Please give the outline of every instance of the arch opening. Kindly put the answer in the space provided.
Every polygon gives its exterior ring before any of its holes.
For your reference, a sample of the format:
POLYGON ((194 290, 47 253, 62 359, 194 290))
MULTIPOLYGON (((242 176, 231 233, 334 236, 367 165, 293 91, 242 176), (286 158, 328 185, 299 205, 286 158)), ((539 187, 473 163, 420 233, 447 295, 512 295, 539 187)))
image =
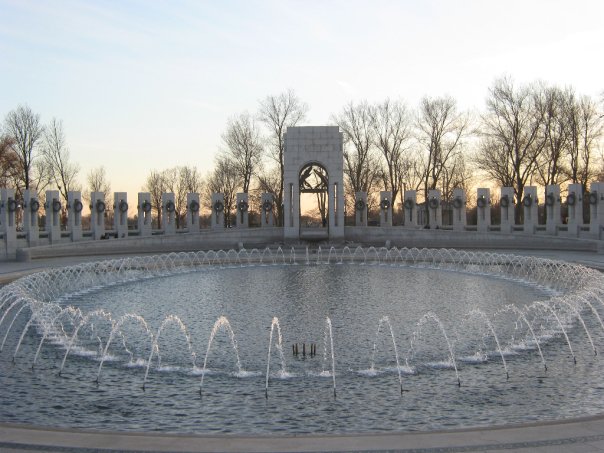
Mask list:
POLYGON ((299 173, 299 192, 300 196, 299 209, 299 213, 300 237, 323 239, 329 236, 329 176, 325 167, 317 162, 311 162, 304 165, 299 173))

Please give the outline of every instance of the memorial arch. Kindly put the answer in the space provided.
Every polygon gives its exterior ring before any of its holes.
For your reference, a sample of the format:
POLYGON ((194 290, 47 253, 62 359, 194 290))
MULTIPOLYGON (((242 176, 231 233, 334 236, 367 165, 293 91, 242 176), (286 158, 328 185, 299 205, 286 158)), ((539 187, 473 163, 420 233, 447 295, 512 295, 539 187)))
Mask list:
POLYGON ((306 126, 288 128, 285 137, 284 164, 284 239, 327 240, 344 240, 344 186, 343 163, 343 141, 342 134, 337 126, 306 126), (317 194, 319 199, 323 195, 325 211, 321 213, 323 222, 316 226, 303 225, 301 221, 302 208, 301 201, 302 194, 317 194))

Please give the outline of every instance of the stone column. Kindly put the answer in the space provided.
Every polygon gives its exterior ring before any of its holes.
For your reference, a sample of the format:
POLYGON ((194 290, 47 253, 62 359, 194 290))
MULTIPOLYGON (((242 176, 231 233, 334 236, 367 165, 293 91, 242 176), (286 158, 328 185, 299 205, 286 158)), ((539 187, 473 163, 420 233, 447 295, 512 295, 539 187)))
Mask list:
POLYGON ((590 233, 593 238, 598 239, 600 238, 601 231, 604 224, 604 183, 600 182, 593 182, 590 187, 589 201, 590 209, 590 233))
POLYGON ((138 199, 137 212, 138 216, 137 221, 137 226, 139 231, 139 235, 143 237, 152 235, 152 208, 151 197, 150 193, 146 192, 138 192, 138 199))
POLYGON ((523 233, 531 235, 535 233, 538 222, 538 205, 539 203, 536 186, 526 186, 524 189, 524 197, 522 201, 524 217, 523 222, 523 233))
POLYGON ((467 199, 464 190, 460 188, 453 189, 453 230, 458 231, 464 231, 467 224, 466 209, 466 205, 467 199))
POLYGON ((578 237, 583 223, 583 211, 582 188, 581 184, 570 184, 568 187, 567 203, 568 209, 568 223, 567 227, 569 236, 574 237, 578 237))
POLYGON ((236 228, 249 228, 249 212, 248 193, 237 193, 236 197, 237 203, 237 211, 236 228))
POLYGON ((127 201, 127 192, 114 192, 114 203, 113 207, 114 211, 114 220, 113 224, 116 234, 117 238, 124 238, 128 236, 128 213, 129 207, 127 201))
POLYGON ((162 208, 161 229, 164 231, 164 235, 174 235, 176 232, 176 223, 175 202, 175 198, 174 193, 162 193, 162 208))
POLYGON ((274 213, 273 209, 274 205, 273 196, 271 193, 262 193, 261 198, 261 208, 260 212, 261 216, 261 227, 274 227, 274 213))
POLYGON ((17 242, 16 231, 16 214, 18 207, 18 203, 15 198, 15 190, 4 188, 0 190, 0 232, 4 235, 3 247, 6 258, 14 259, 16 255, 17 242))
POLYGON ((59 191, 55 190, 48 190, 46 193, 45 214, 45 230, 48 234, 48 237, 51 244, 60 242, 61 238, 61 212, 62 208, 59 191))
POLYGON ((477 188, 477 232, 487 233, 491 224, 491 210, 490 189, 486 188, 477 188))
POLYGON ((429 190, 428 195, 428 199, 427 208, 429 211, 429 225, 431 229, 436 229, 442 227, 442 213, 441 198, 441 194, 440 190, 429 190))
POLYGON ((545 191, 546 228, 547 234, 553 235, 557 235, 559 227, 561 223, 561 212, 560 185, 547 185, 545 191))
POLYGON ((83 204, 81 198, 81 191, 68 191, 68 200, 67 209, 68 215, 67 219, 68 223, 68 229, 70 233, 72 241, 80 241, 82 238, 82 216, 83 204))
POLYGON ((367 192, 356 192, 355 197, 355 226, 367 226, 367 192))
POLYGON ((91 214, 91 227, 93 239, 98 240, 105 237, 105 215, 106 209, 104 192, 91 192, 91 202, 90 206, 91 214))
POLYGON ((404 214, 404 225, 407 227, 417 227, 418 224, 417 219, 417 204, 416 199, 417 195, 415 190, 406 190, 404 193, 404 198, 405 200, 403 204, 404 214))
POLYGON ((26 234, 29 247, 33 247, 38 245, 39 235, 39 211, 40 205, 37 193, 35 190, 23 190, 23 228, 26 234))
POLYGON ((503 233, 512 233, 515 222, 515 214, 514 191, 513 187, 501 187, 500 204, 500 215, 501 213, 500 231, 503 233))
MULTIPOLYGON (((328 195, 328 208, 329 236, 330 240, 344 240, 344 222, 345 218, 344 213, 344 208, 345 204, 344 197, 344 184, 343 179, 338 181, 337 173, 332 173, 330 176, 328 195)), ((341 150, 341 142, 338 149, 341 150)))
POLYGON ((186 222, 187 228, 189 233, 196 233, 200 231, 200 219, 199 212, 200 208, 199 193, 187 193, 187 207, 186 222))
POLYGON ((380 191, 380 226, 392 226, 392 191, 380 191))
POLYGON ((222 193, 213 193, 211 197, 211 227, 215 229, 221 229, 225 227, 224 196, 222 193))
POLYGON ((284 184, 283 216, 284 234, 285 239, 294 239, 299 238, 300 222, 299 214, 300 212, 300 200, 299 187, 294 182, 288 182, 284 184))

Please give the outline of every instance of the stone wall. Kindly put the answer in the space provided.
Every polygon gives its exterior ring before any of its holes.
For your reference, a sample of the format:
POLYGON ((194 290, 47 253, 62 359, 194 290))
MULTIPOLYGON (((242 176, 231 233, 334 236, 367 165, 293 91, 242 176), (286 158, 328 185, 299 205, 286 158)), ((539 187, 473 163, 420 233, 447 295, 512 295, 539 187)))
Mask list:
MULTIPOLYGON (((251 227, 247 219, 248 201, 247 194, 238 194, 236 228, 224 228, 222 194, 214 194, 211 207, 212 228, 201 228, 199 220, 199 194, 190 194, 187 198, 187 213, 183 228, 177 229, 174 224, 174 194, 166 194, 162 199, 163 222, 160 229, 152 229, 149 214, 155 210, 147 193, 139 193, 137 209, 138 221, 136 228, 128 228, 123 218, 128 209, 127 193, 115 192, 113 210, 123 217, 114 221, 113 229, 106 229, 104 217, 107 210, 104 193, 93 193, 90 199, 91 227, 84 229, 82 225, 82 205, 80 192, 69 193, 68 206, 63 206, 55 191, 47 191, 47 203, 41 204, 35 191, 27 191, 22 200, 16 200, 15 189, 0 189, 0 260, 29 259, 46 256, 163 252, 168 251, 251 247, 277 243, 297 244, 301 242, 300 235, 273 225, 274 202, 269 193, 261 196, 261 226, 251 227), (45 225, 40 229, 40 211, 45 211, 45 225), (59 213, 66 213, 67 218, 59 222, 59 213)), ((429 199, 430 220, 428 225, 418 223, 419 206, 412 191, 406 192, 402 210, 403 225, 392 226, 393 207, 394 201, 389 199, 389 192, 381 192, 379 208, 382 225, 367 226, 367 193, 356 193, 356 226, 342 226, 343 220, 338 221, 337 228, 343 230, 331 242, 337 243, 390 244, 397 247, 516 248, 551 248, 598 251, 604 249, 604 183, 593 183, 585 196, 576 186, 570 187, 567 198, 562 199, 559 186, 548 186, 541 195, 536 187, 527 187, 524 198, 518 203, 511 188, 501 188, 497 199, 493 201, 493 190, 477 189, 476 223, 467 222, 467 195, 457 188, 448 207, 453 210, 452 225, 445 225, 440 214, 444 204, 439 191, 431 191, 429 199), (517 224, 514 220, 514 205, 522 208, 523 220, 517 224), (589 212, 589 223, 584 222, 583 209, 589 212), (537 215, 539 209, 546 211, 541 222, 537 215)), ((326 238, 309 236, 309 240, 321 240, 326 238)))

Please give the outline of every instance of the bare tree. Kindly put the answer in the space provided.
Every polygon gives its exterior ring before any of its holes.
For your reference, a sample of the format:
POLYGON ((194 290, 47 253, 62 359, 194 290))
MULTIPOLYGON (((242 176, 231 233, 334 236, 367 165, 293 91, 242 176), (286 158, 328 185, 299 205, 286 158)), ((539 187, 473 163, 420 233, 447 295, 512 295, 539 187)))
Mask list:
POLYGON ((351 102, 345 106, 340 114, 332 116, 332 121, 338 125, 343 134, 344 142, 344 172, 347 178, 346 184, 347 198, 353 201, 356 192, 362 191, 370 193, 375 183, 379 181, 381 170, 379 162, 373 151, 375 140, 375 131, 372 120, 373 115, 371 106, 365 101, 356 105, 351 102))
MULTIPOLYGON (((183 198, 180 190, 179 175, 179 167, 173 167, 163 170, 161 173, 164 193, 174 193, 174 210, 176 225, 176 229, 180 228, 181 218, 182 218, 186 202, 183 198)), ((156 209, 161 210, 161 194, 159 194, 159 202, 156 209)), ((158 223, 161 218, 161 216, 158 212, 158 223)))
POLYGON ((38 143, 43 133, 43 127, 40 122, 40 115, 35 113, 27 106, 18 106, 17 109, 8 113, 5 120, 5 131, 12 141, 13 146, 19 160, 21 173, 19 180, 23 189, 27 190, 31 188, 31 175, 33 164, 37 156, 36 152, 38 143))
POLYGON ((425 200, 427 200, 429 190, 437 188, 444 175, 452 173, 451 168, 461 152, 462 146, 462 139, 468 134, 469 124, 469 119, 467 115, 458 113, 455 100, 448 96, 437 98, 423 97, 416 121, 417 139, 424 154, 422 170, 422 178, 425 200))
POLYGON ((422 189, 424 170, 425 165, 420 152, 412 148, 408 161, 408 167, 406 173, 406 177, 403 181, 402 190, 412 190, 419 191, 422 189))
POLYGON ((35 190, 44 197, 43 191, 51 186, 52 181, 52 177, 43 159, 36 159, 33 163, 31 167, 30 176, 30 188, 35 190))
POLYGON ((185 217, 188 209, 187 202, 187 193, 200 193, 203 188, 203 180, 197 168, 192 166, 181 166, 178 170, 178 193, 182 203, 182 211, 181 213, 183 225, 185 222, 185 217))
POLYGON ((446 202, 450 202, 453 198, 453 189, 459 188, 464 190, 468 197, 470 196, 471 188, 474 180, 472 168, 467 162, 465 153, 461 152, 456 154, 447 167, 443 169, 443 176, 440 185, 442 193, 442 199, 446 202))
POLYGON ((244 113, 229 120, 227 124, 227 128, 222 138, 227 147, 227 154, 234 163, 241 179, 243 192, 248 193, 252 177, 256 172, 264 151, 260 135, 259 130, 253 118, 248 113, 244 113))
POLYGON ((227 227, 231 225, 231 215, 235 209, 236 201, 236 194, 240 186, 240 181, 235 162, 224 156, 219 156, 216 161, 215 168, 208 178, 206 186, 208 199, 212 193, 222 193, 224 196, 224 220, 227 227))
POLYGON ((18 157, 14 150, 12 139, 6 135, 0 136, 0 187, 15 187, 20 174, 20 166, 18 157))
POLYGON ((573 94, 570 90, 564 91, 557 87, 542 87, 536 87, 535 99, 536 103, 536 108, 540 110, 543 117, 543 135, 544 145, 543 152, 538 156, 537 175, 537 181, 543 185, 559 184, 566 173, 563 168, 564 162, 564 156, 567 151, 570 140, 569 128, 566 116, 567 104, 572 101, 573 94))
POLYGON ((200 193, 203 188, 203 179, 197 168, 192 166, 180 166, 179 177, 181 181, 182 190, 186 193, 200 193))
POLYGON ((372 125, 374 132, 375 145, 381 152, 384 162, 384 185, 386 189, 392 191, 392 199, 396 200, 397 196, 402 190, 404 180, 408 178, 408 174, 411 164, 406 154, 408 143, 411 137, 412 128, 410 116, 404 102, 387 99, 370 110, 372 117, 372 125))
POLYGON ((271 168, 262 172, 258 174, 257 178, 258 190, 261 193, 269 193, 273 195, 274 200, 276 200, 280 189, 280 174, 278 168, 271 168))
POLYGON ((90 170, 87 176, 87 184, 86 193, 82 195, 85 200, 90 201, 90 196, 92 192, 103 192, 105 200, 104 200, 106 208, 112 206, 111 193, 111 186, 108 180, 104 166, 100 166, 90 170))
MULTIPOLYGON (((200 191, 202 186, 201 177, 196 167, 180 166, 167 169, 162 172, 160 180, 161 182, 160 186, 163 192, 169 192, 174 194, 175 200, 175 213, 176 227, 180 229, 183 225, 187 209, 187 193, 200 191)), ((159 198, 158 207, 161 205, 161 192, 155 196, 159 198)))
POLYGON ((62 122, 53 118, 49 124, 45 129, 43 138, 42 151, 43 160, 53 181, 58 188, 64 200, 67 201, 67 195, 69 191, 81 189, 77 182, 77 178, 79 171, 79 165, 70 161, 70 154, 66 142, 62 122))
POLYGON ((509 78, 503 78, 496 81, 493 87, 489 91, 489 96, 487 100, 487 111, 482 120, 482 131, 483 139, 476 160, 480 167, 495 181, 505 186, 509 186, 514 188, 517 203, 516 220, 519 221, 524 187, 530 180, 534 176, 539 157, 545 145, 542 132, 544 117, 542 109, 535 108, 536 101, 533 89, 528 86, 517 89, 509 78))
POLYGON ((143 191, 150 193, 152 207, 156 210, 157 228, 159 228, 161 224, 161 215, 162 193, 166 192, 166 186, 163 172, 153 170, 147 177, 145 184, 142 188, 143 191))
POLYGON ((592 159, 594 151, 597 147, 600 139, 603 135, 604 129, 603 117, 598 110, 595 102, 587 96, 577 99, 573 96, 567 104, 566 119, 569 130, 569 177, 572 182, 582 184, 585 192, 589 180, 594 177, 598 170, 592 164, 592 159))
POLYGON ((308 110, 308 106, 297 97, 292 89, 278 95, 268 96, 260 103, 259 118, 265 125, 269 131, 269 137, 270 143, 269 152, 272 159, 278 164, 280 177, 279 188, 275 198, 278 212, 277 219, 279 225, 282 225, 283 211, 283 191, 284 169, 284 150, 285 146, 284 135, 288 127, 296 126, 299 122, 303 121, 308 110))

